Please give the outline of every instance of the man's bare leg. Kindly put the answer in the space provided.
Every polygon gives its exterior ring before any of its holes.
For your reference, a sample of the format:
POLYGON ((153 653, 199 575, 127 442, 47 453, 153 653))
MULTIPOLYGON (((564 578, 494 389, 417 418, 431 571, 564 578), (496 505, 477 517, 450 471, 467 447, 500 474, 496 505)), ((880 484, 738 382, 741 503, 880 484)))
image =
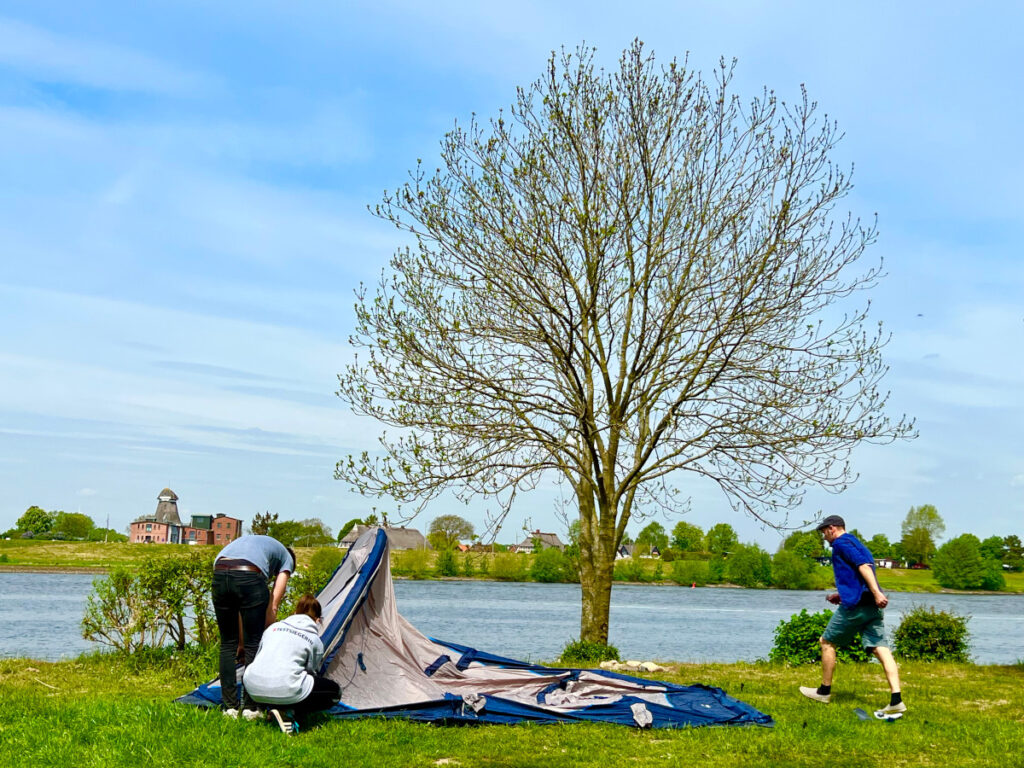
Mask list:
MULTIPOLYGON (((831 686, 836 665, 836 647, 827 641, 822 637, 820 641, 822 665, 822 684, 825 686, 831 686)), ((892 660, 891 654, 889 655, 890 661, 892 660)), ((895 671, 895 664, 893 661, 893 667, 895 671)))
POLYGON ((901 693, 901 687, 898 669, 897 665, 889 648, 884 646, 877 646, 873 649, 873 653, 882 665, 891 693, 901 693))

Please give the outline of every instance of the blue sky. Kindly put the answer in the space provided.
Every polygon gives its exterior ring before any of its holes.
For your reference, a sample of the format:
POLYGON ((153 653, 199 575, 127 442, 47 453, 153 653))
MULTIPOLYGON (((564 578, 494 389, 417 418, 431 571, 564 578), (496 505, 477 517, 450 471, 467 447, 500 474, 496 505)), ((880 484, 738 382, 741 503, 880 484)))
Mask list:
MULTIPOLYGON (((337 374, 348 360, 354 287, 374 280, 397 243, 394 232, 365 211, 403 180, 418 158, 435 158, 443 131, 474 113, 488 118, 514 99, 515 88, 541 75, 551 49, 587 42, 609 66, 636 36, 662 60, 689 53, 691 66, 708 72, 721 56, 738 58, 737 91, 755 97, 764 85, 791 100, 802 85, 847 134, 834 159, 856 165, 849 208, 858 215, 879 214, 880 238, 868 257, 884 257, 889 277, 872 293, 873 313, 894 335, 887 352, 892 413, 916 416, 921 437, 909 443, 857 449, 852 460, 861 478, 842 496, 811 493, 795 518, 836 511, 863 532, 895 536, 910 505, 935 504, 952 534, 1024 534, 1024 198, 1022 5, 1009 2, 966 8, 954 3, 687 2, 486 4, 450 2, 244 3, 149 2, 82 4, 4 1, 0 10, 0 531, 31 505, 83 512, 118 529, 154 509, 160 488, 174 488, 185 513, 226 513, 244 518, 267 509, 289 518, 319 517, 335 529, 371 505, 331 478, 336 460, 373 445, 377 426, 355 418, 334 395, 337 374)), ((780 536, 732 512, 716 490, 684 477, 693 505, 686 519, 703 527, 728 520, 746 539, 775 550, 780 536)), ((541 529, 563 530, 552 511, 560 492, 546 486, 521 499, 499 540, 517 539, 524 520, 541 529)), ((479 524, 483 510, 438 504, 414 524, 424 527, 434 515, 454 510, 479 524)))

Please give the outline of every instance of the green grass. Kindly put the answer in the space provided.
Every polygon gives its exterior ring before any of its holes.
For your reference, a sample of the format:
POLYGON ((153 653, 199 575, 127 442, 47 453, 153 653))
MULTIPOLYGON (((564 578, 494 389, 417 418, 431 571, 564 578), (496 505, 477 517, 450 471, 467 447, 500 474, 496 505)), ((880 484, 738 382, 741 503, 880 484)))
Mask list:
POLYGON ((699 764, 708 768, 751 766, 1007 766, 1020 764, 1016 745, 1024 743, 1024 666, 983 667, 970 665, 906 663, 901 666, 909 713, 899 722, 858 721, 851 710, 876 708, 888 699, 878 665, 840 665, 830 706, 804 700, 795 688, 818 681, 817 667, 790 668, 766 665, 681 665, 658 677, 682 683, 700 682, 721 687, 777 719, 775 728, 712 728, 641 732, 624 726, 597 725, 441 727, 397 721, 332 722, 289 738, 267 723, 226 720, 217 711, 205 711, 171 702, 205 675, 200 662, 173 662, 166 666, 97 655, 60 663, 0 660, 0 751, 5 766, 90 766, 114 768, 142 765, 181 766, 332 766, 377 768, 395 766, 658 766, 699 764))

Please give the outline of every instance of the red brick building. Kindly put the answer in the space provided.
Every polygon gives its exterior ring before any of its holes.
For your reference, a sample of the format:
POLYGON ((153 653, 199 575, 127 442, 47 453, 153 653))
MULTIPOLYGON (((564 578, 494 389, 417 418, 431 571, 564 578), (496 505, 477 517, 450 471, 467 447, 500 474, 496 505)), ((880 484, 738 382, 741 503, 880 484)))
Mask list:
POLYGON ((199 545, 214 544, 221 547, 242 535, 242 521, 223 514, 211 515, 193 515, 189 526, 181 522, 177 507, 178 496, 169 488, 165 488, 159 493, 157 509, 153 514, 141 516, 131 523, 129 541, 135 543, 181 543, 199 545))

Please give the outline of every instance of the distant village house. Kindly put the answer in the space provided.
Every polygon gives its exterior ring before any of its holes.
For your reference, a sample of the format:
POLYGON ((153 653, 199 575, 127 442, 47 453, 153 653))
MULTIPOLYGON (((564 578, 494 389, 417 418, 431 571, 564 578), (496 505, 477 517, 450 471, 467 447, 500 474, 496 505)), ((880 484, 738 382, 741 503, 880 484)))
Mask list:
MULTIPOLYGON (((422 533, 416 529, 403 527, 383 526, 391 550, 430 549, 431 547, 422 533)), ((365 532, 376 526, 357 524, 339 541, 339 547, 347 549, 365 532)))
POLYGON ((563 551, 566 546, 555 533, 543 532, 538 530, 528 534, 526 539, 518 544, 511 546, 510 551, 516 553, 522 552, 529 553, 542 549, 553 548, 563 551), (539 543, 540 547, 535 546, 539 543))
POLYGON ((129 541, 135 543, 162 543, 222 546, 242 536, 242 521, 224 514, 208 515, 192 515, 190 526, 183 524, 179 516, 177 505, 178 497, 170 488, 164 488, 158 496, 158 506, 153 514, 141 516, 131 523, 129 541))

